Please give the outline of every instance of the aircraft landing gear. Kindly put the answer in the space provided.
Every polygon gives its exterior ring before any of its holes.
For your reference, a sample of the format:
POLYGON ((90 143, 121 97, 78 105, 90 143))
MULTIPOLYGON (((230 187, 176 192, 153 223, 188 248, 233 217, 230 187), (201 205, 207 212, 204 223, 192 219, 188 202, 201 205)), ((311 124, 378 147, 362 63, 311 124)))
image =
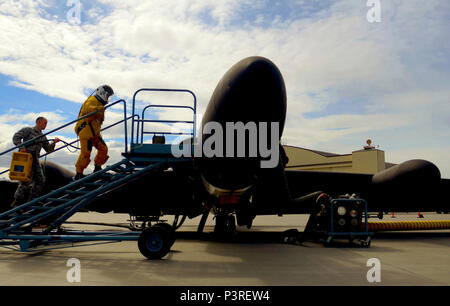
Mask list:
POLYGON ((217 215, 216 218, 216 224, 214 230, 215 237, 221 240, 227 239, 231 238, 235 236, 237 232, 236 229, 236 223, 235 216, 233 215, 217 215))

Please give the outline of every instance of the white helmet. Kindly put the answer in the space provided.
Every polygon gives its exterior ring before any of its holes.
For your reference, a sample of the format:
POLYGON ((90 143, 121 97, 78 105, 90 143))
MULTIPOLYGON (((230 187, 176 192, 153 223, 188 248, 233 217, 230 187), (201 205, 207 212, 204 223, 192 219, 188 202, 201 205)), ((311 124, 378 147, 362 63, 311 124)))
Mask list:
POLYGON ((100 85, 95 91, 95 96, 104 104, 106 104, 107 103, 110 96, 114 95, 114 92, 112 88, 108 85, 100 85))

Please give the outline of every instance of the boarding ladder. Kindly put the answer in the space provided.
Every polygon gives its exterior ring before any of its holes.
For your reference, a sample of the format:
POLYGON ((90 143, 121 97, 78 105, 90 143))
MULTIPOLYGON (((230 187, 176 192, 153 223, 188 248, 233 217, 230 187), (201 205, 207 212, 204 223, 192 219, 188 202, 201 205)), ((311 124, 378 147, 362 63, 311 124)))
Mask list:
POLYGON ((43 233, 49 233, 50 231, 59 227, 69 218, 88 204, 91 200, 100 195, 145 174, 162 168, 165 162, 154 163, 140 169, 137 169, 135 164, 127 159, 125 159, 104 169, 33 200, 10 210, 4 213, 0 214, 0 234, 12 233, 26 229, 30 229, 34 226, 38 224, 44 223, 48 224, 43 233))
MULTIPOLYGON (((165 122, 161 120, 140 119, 139 115, 135 114, 135 99, 138 92, 147 91, 190 92, 194 99, 194 107, 153 105, 143 109, 142 118, 146 110, 152 107, 188 108, 192 110, 194 115, 193 121, 184 121, 193 124, 191 135, 195 136, 196 97, 190 90, 155 89, 139 89, 133 96, 133 114, 127 118, 126 109, 126 101, 120 100, 108 105, 109 107, 120 102, 124 102, 124 119, 113 124, 101 130, 104 130, 123 122, 125 127, 125 150, 122 154, 125 158, 118 162, 81 179, 68 184, 60 188, 0 214, 0 245, 14 245, 18 240, 22 251, 26 251, 32 242, 38 245, 51 241, 71 241, 118 240, 137 240, 137 235, 123 235, 115 233, 103 234, 88 233, 69 235, 65 232, 64 236, 58 235, 61 225, 76 213, 80 211, 95 198, 131 182, 147 174, 163 170, 172 162, 179 162, 183 159, 177 159, 170 155, 170 144, 164 144, 161 152, 161 145, 143 143, 143 135, 150 132, 144 132, 144 122, 165 122), (129 152, 127 145, 127 123, 128 119, 132 119, 132 133, 129 152), (136 129, 136 142, 132 135, 136 129), (38 224, 44 226, 35 231, 38 224), (141 133, 138 132, 141 125, 141 133)), ((141 235, 139 239, 144 239, 139 248, 146 257, 159 257, 162 253, 148 249, 146 240, 157 239, 152 232, 151 238, 147 235, 141 235)), ((55 129, 43 135, 47 135, 96 113, 93 112, 55 129)), ((37 140, 40 136, 23 144, 27 145, 37 140)), ((0 153, 2 155, 18 148, 16 147, 0 153)), ((55 150, 56 151, 74 143, 73 142, 55 150)))

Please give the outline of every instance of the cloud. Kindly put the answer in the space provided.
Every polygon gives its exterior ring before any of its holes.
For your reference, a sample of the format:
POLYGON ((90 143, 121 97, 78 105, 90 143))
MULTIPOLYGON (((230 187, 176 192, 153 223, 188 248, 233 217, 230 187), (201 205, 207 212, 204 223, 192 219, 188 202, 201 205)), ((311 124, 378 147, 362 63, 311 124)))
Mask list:
MULTIPOLYGON (((270 58, 280 69, 285 79, 288 97, 288 115, 284 139, 293 144, 330 151, 358 145, 370 136, 388 152, 403 144, 408 147, 412 142, 417 149, 430 146, 430 138, 435 138, 433 145, 448 140, 449 121, 450 42, 447 38, 450 4, 442 1, 382 1, 382 22, 370 24, 365 17, 368 9, 365 1, 248 1, 226 0, 178 1, 176 5, 163 0, 141 1, 102 0, 83 5, 81 25, 70 24, 63 18, 69 7, 54 1, 4 1, 0 6, 0 28, 9 30, 0 32, 0 73, 12 77, 10 85, 79 103, 97 86, 104 83, 111 84, 119 98, 130 100, 133 92, 142 87, 183 88, 193 89, 197 96, 200 117, 218 81, 234 63, 247 56, 258 55, 270 58), (58 4, 61 18, 43 18, 44 14, 58 4)), ((111 114, 110 119, 121 116, 111 114)), ((117 127, 113 133, 121 134, 117 127)))

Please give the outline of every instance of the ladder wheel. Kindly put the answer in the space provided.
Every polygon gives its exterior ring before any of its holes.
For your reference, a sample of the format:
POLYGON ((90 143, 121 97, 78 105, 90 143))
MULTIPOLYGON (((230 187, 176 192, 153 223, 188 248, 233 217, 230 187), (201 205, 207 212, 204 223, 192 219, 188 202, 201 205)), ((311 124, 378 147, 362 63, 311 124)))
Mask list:
POLYGON ((331 244, 331 242, 333 238, 333 236, 329 236, 323 241, 323 245, 326 247, 329 247, 331 244))
POLYGON ((141 233, 138 239, 138 247, 140 251, 146 258, 151 259, 160 259, 166 255, 170 250, 170 233, 165 229, 161 227, 155 226, 146 229, 141 233))
POLYGON ((371 244, 371 240, 370 237, 367 237, 366 240, 361 240, 361 246, 365 248, 369 248, 371 244))
POLYGON ((171 225, 167 223, 162 222, 154 225, 153 227, 160 227, 166 230, 168 233, 169 248, 172 247, 176 239, 175 236, 175 229, 171 225))

